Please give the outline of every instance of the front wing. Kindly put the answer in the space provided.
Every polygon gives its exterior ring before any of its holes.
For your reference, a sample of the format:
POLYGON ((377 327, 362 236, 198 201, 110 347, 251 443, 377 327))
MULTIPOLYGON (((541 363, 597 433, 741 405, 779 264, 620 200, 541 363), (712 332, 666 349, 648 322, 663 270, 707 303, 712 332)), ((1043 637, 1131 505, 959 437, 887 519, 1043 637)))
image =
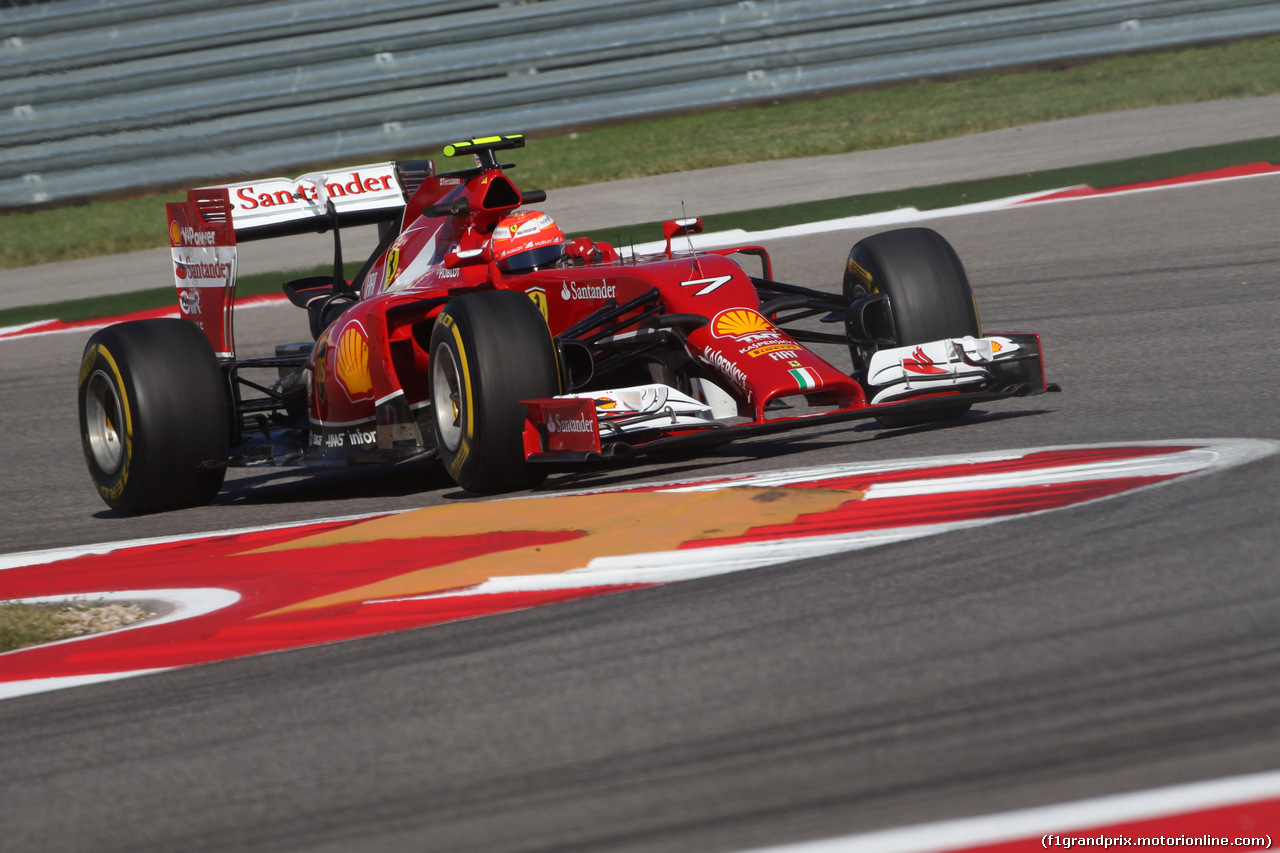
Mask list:
POLYGON ((870 366, 872 399, 881 402, 738 423, 696 418, 680 401, 694 402, 673 391, 654 411, 609 412, 619 396, 638 395, 644 388, 599 393, 603 399, 586 394, 523 401, 527 407, 524 435, 525 457, 531 463, 572 463, 626 458, 814 426, 871 418, 896 417, 906 420, 938 410, 1060 390, 1057 385, 1045 382, 1039 335, 1018 333, 939 341, 877 353, 870 366))

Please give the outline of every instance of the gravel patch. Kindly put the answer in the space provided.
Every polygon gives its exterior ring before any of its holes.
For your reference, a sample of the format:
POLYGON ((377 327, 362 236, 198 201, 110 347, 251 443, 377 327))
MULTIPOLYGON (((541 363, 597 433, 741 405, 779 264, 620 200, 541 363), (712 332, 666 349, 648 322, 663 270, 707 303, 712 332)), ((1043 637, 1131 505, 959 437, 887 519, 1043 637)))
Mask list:
POLYGON ((104 605, 72 605, 58 610, 55 615, 56 620, 63 626, 64 637, 74 637, 118 629, 149 618, 156 615, 136 604, 108 604, 104 605))

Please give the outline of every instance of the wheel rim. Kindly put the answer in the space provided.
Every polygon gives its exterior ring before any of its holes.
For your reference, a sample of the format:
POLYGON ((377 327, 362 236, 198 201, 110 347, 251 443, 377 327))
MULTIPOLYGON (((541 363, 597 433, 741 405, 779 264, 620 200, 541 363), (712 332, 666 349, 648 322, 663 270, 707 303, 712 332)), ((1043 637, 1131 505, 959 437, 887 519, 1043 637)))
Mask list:
POLYGON ((437 431, 441 443, 451 452, 456 452, 461 444, 463 432, 463 422, 466 415, 462 398, 462 379, 451 349, 446 343, 441 343, 432 357, 432 402, 437 431))
POLYGON ((106 474, 113 474, 120 468, 125 452, 123 437, 124 414, 122 405, 114 384, 106 374, 100 370, 94 372, 88 380, 85 391, 86 421, 89 449, 97 466, 106 474))

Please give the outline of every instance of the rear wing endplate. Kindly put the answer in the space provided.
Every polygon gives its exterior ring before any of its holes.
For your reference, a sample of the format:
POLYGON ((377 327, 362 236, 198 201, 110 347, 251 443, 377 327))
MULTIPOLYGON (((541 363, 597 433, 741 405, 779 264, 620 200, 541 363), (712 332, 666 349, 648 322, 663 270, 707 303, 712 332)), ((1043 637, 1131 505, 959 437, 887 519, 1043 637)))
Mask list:
POLYGON ((232 318, 237 267, 236 235, 229 215, 230 206, 226 189, 189 190, 187 202, 166 204, 175 282, 181 316, 201 326, 218 358, 234 358, 235 352, 232 318))

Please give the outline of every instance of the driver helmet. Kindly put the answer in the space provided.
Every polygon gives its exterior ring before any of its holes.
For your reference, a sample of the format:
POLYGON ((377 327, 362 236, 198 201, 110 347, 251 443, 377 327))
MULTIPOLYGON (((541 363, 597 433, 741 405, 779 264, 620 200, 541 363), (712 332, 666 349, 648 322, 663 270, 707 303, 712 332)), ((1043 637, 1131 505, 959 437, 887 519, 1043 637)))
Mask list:
POLYGON ((526 272, 556 265, 564 258, 566 236, 550 216, 537 210, 526 210, 513 213, 503 218, 496 227, 491 240, 492 257, 501 271, 508 273, 526 272))

